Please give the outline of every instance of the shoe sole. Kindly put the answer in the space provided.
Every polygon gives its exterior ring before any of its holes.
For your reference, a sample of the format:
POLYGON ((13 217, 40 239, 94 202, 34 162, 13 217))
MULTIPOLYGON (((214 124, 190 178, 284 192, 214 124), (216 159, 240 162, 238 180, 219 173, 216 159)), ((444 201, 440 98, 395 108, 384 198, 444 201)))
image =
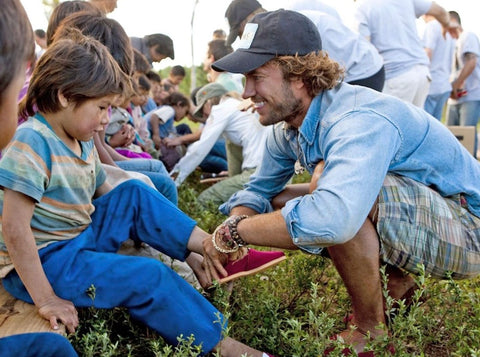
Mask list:
POLYGON ((228 178, 228 176, 222 176, 220 177, 210 178, 202 179, 201 178, 200 183, 204 184, 209 183, 216 183, 224 180, 228 178))
POLYGON ((246 271, 239 272, 221 279, 217 281, 221 284, 226 283, 230 281, 241 277, 255 274, 263 271, 274 265, 275 265, 281 262, 286 259, 286 256, 282 256, 269 262, 254 269, 246 271))

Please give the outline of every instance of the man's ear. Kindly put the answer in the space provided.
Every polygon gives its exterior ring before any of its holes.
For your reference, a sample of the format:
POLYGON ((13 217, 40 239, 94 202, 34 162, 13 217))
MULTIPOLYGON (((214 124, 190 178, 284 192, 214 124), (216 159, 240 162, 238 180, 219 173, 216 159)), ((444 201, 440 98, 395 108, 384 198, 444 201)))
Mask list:
POLYGON ((290 82, 293 87, 297 89, 300 89, 304 87, 304 83, 301 77, 294 77, 290 79, 290 82))
POLYGON ((67 108, 69 104, 68 99, 62 94, 64 93, 58 92, 58 99, 60 104, 63 108, 67 108))

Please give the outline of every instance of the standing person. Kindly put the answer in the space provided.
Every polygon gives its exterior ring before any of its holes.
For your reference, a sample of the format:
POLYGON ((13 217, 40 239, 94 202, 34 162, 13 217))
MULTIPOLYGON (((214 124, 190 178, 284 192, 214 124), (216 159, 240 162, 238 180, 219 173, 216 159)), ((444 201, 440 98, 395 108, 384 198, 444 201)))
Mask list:
MULTIPOLYGON (((449 32, 444 33, 441 25, 432 15, 424 15, 424 19, 426 23, 423 39, 424 47, 430 62, 430 71, 432 80, 428 94, 425 102, 424 109, 433 116, 441 121, 444 107, 450 95, 452 88, 450 82, 450 78, 455 47, 454 42, 449 32)), ((453 20, 450 24, 453 25, 453 20)))
MULTIPOLYGON (((0 65, 0 124, 2 129, 0 133, 0 151, 10 142, 16 128, 18 116, 17 109, 17 101, 21 88, 24 83, 28 67, 35 62, 35 43, 32 28, 24 9, 19 0, 4 0, 2 4, 2 15, 0 19, 0 65)), ((0 338, 0 355, 4 357, 33 357, 37 356, 54 357, 58 356, 77 357, 77 354, 67 339, 58 333, 25 333, 0 338)))
MULTIPOLYGON (((447 111, 447 125, 475 126, 475 134, 480 114, 480 63, 479 59, 480 53, 480 44, 477 35, 469 31, 464 31, 459 14, 451 10, 450 15, 452 23, 457 26, 457 37, 454 63, 455 71, 452 86, 451 98, 449 99, 447 111)), ((475 138, 474 152, 475 158, 478 145, 476 133, 475 138)))
POLYGON ((369 40, 377 49, 384 60, 385 68, 385 84, 383 92, 392 95, 423 108, 429 89, 431 79, 429 71, 429 61, 416 30, 416 18, 426 14, 434 16, 446 30, 449 26, 448 12, 432 0, 407 0, 403 1, 391 0, 360 0, 355 14, 358 32, 369 40))
POLYGON ((309 19, 297 12, 279 10, 256 15, 245 27, 242 44, 237 50, 213 64, 214 69, 246 74, 244 98, 251 98, 260 117, 260 123, 271 126, 261 164, 244 189, 236 193, 219 209, 230 216, 215 232, 213 237, 204 241, 206 266, 221 268, 217 259, 224 257, 220 251, 236 251, 239 247, 251 244, 290 249, 301 249, 314 254, 321 254, 326 250, 346 287, 352 303, 354 327, 344 331, 339 335, 358 352, 364 351, 368 339, 387 335, 379 263, 387 264, 389 295, 396 299, 406 298, 416 286, 412 277, 404 272, 417 273, 418 264, 424 264, 426 273, 436 278, 451 276, 456 279, 471 278, 480 273, 480 165, 445 126, 422 109, 391 96, 341 82, 341 66, 320 52, 321 40, 316 27, 309 19), (314 187, 311 194, 289 200, 280 211, 272 212, 271 200, 280 193, 294 172, 297 161, 312 174, 324 164, 323 174, 311 181, 314 187))
POLYGON ((132 46, 145 56, 150 63, 156 62, 160 62, 164 59, 168 57, 173 60, 175 58, 174 53, 174 48, 172 39, 168 36, 160 33, 153 34, 147 35, 142 38, 138 37, 130 37, 131 43, 132 46))
POLYGON ((158 260, 117 254, 120 244, 130 237, 136 237, 171 256, 184 260, 193 250, 201 254, 201 241, 210 236, 155 190, 136 180, 130 180, 113 189, 107 182, 92 139, 94 131, 101 131, 108 121, 108 107, 128 86, 129 80, 103 45, 94 39, 78 34, 68 39, 56 40, 40 59, 33 73, 24 108, 32 117, 18 129, 11 144, 0 162, 0 192, 2 225, 0 239, 3 250, 9 254, 2 259, 3 285, 14 297, 36 304, 40 315, 56 328, 59 321, 65 324, 69 332, 74 332, 79 323, 76 307, 94 306, 100 308, 126 307, 132 316, 158 332, 168 343, 177 345, 179 335, 195 337, 195 345, 201 346, 203 354, 215 349, 223 356, 238 356, 244 353, 258 357, 263 353, 221 334, 226 320, 203 296, 172 270, 158 260), (97 290, 93 302, 87 293, 92 284, 97 290))
MULTIPOLYGON (((296 11, 299 11, 313 21, 322 36, 322 49, 333 59, 341 64, 345 69, 345 81, 349 83, 366 86, 381 92, 384 85, 385 75, 383 64, 383 60, 374 46, 357 33, 354 32, 344 25, 338 15, 332 15, 332 10, 330 6, 323 4, 323 2, 317 2, 309 6, 295 3, 289 3, 296 11), (309 8, 315 10, 307 10, 309 8)), ((230 33, 242 35, 245 25, 255 14, 266 11, 256 0, 233 0, 226 11, 226 15, 231 26, 230 33), (235 24, 239 21, 239 25, 235 24)))

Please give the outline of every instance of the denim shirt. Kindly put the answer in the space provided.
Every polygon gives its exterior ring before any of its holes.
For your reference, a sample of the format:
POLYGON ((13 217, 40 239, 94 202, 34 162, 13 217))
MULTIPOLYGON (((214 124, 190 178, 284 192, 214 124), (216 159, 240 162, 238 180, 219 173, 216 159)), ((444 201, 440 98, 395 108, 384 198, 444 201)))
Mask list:
POLYGON ((297 159, 311 174, 319 161, 324 160, 325 167, 316 189, 313 193, 289 201, 281 211, 293 242, 299 247, 312 253, 319 253, 323 247, 346 242, 356 234, 364 222, 379 193, 387 173, 405 176, 431 187, 445 197, 460 193, 466 197, 469 211, 480 217, 480 165, 445 126, 422 110, 391 96, 383 95, 364 87, 339 84, 336 88, 323 92, 313 99, 300 129, 289 128, 283 123, 276 124, 269 133, 262 162, 244 190, 237 192, 219 209, 227 215, 234 206, 247 206, 261 213, 272 212, 270 200, 282 190, 294 172, 294 166, 297 159))

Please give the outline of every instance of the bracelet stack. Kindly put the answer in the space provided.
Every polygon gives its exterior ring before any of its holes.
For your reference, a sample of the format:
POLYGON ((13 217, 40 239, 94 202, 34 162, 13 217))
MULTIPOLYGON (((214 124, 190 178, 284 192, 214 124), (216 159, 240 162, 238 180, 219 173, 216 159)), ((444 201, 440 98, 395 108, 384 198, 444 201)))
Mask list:
POLYGON ((242 246, 248 245, 243 239, 242 239, 238 233, 237 228, 238 223, 242 220, 248 217, 247 215, 233 215, 224 221, 214 232, 212 236, 212 242, 216 250, 222 253, 232 253, 237 251, 242 246))

